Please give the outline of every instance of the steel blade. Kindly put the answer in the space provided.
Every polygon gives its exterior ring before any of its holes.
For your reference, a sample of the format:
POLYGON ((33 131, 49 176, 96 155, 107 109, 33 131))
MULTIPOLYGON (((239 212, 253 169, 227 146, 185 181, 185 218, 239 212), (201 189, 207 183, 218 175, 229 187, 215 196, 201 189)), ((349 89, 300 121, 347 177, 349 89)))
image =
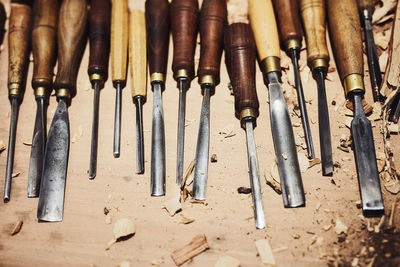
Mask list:
POLYGON ((115 158, 119 158, 120 154, 120 149, 121 129, 121 124, 122 96, 122 87, 120 83, 116 83, 116 97, 115 108, 114 129, 114 137, 113 154, 115 158))
POLYGON ((100 89, 100 85, 101 81, 99 80, 95 80, 94 82, 93 80, 94 86, 94 92, 93 113, 92 129, 91 148, 90 158, 89 175, 89 179, 93 179, 96 177, 97 169, 97 163, 98 143, 98 139, 99 117, 99 107, 100 89))
POLYGON ((178 82, 179 92, 179 99, 178 118, 178 122, 177 145, 177 184, 180 185, 182 180, 183 174, 184 154, 185 120, 186 101, 187 83, 187 79, 185 78, 179 78, 178 82))
POLYGON ((144 159, 144 148, 143 127, 143 109, 144 97, 142 96, 136 96, 134 99, 135 104, 136 108, 136 173, 139 174, 143 174, 145 170, 144 159))

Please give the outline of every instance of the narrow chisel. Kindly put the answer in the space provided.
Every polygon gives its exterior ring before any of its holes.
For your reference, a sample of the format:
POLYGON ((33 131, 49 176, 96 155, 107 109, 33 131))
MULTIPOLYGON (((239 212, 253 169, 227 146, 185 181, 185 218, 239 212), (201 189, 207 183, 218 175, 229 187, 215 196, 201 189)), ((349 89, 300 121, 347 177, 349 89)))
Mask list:
POLYGON ((186 93, 194 76, 194 56, 196 43, 198 20, 199 13, 197 0, 173 0, 171 4, 171 27, 173 39, 173 52, 174 50, 172 67, 174 78, 177 82, 177 86, 179 90, 178 128, 177 141, 177 184, 180 185, 183 175, 184 153, 185 114, 186 106, 186 93))
POLYGON ((51 222, 62 221, 63 215, 65 190, 70 142, 70 135, 68 111, 67 107, 71 104, 71 100, 76 94, 76 86, 77 76, 86 41, 86 28, 88 12, 86 0, 64 0, 61 5, 57 35, 58 57, 58 70, 54 85, 58 102, 58 106, 55 112, 51 126, 49 130, 45 153, 43 172, 37 214, 38 220, 51 222))
POLYGON ((223 42, 224 28, 227 22, 227 9, 226 0, 204 0, 200 12, 200 42, 201 46, 200 55, 200 60, 198 70, 198 81, 201 86, 203 98, 198 135, 195 163, 193 187, 193 197, 198 200, 206 200, 206 194, 209 156, 210 132, 210 96, 214 95, 215 91, 215 86, 219 85, 220 79, 219 75, 220 69, 220 64, 223 46, 223 42))
POLYGON ((235 116, 240 120, 241 126, 246 132, 248 159, 249 172, 252 195, 253 205, 256 228, 263 229, 266 225, 263 207, 257 154, 254 136, 254 129, 256 126, 256 119, 259 114, 259 103, 257 95, 255 80, 255 71, 256 49, 252 32, 250 25, 245 23, 233 23, 226 28, 225 33, 225 59, 227 68, 235 96, 235 116))
POLYGON ((4 194, 4 202, 7 203, 10 199, 14 158, 16 135, 19 107, 23 97, 26 83, 27 68, 29 63, 30 41, 32 13, 32 9, 29 1, 25 4, 20 3, 20 1, 11 1, 11 11, 9 23, 8 46, 9 50, 8 71, 8 95, 11 105, 11 115, 9 135, 8 149, 5 181, 4 194))
POLYGON ((359 17, 356 0, 327 0, 327 11, 329 23, 330 37, 334 54, 340 77, 344 86, 345 92, 348 99, 353 101, 354 107, 354 117, 351 124, 351 131, 353 139, 355 160, 364 215, 369 216, 374 216, 384 214, 384 208, 377 165, 372 128, 370 122, 365 116, 362 102, 362 98, 365 92, 363 78, 363 58, 361 33, 359 17))
POLYGON ((303 35, 302 34, 301 22, 299 17, 298 0, 273 0, 274 9, 277 17, 278 26, 280 35, 281 45, 291 59, 293 65, 294 73, 295 85, 297 93, 298 103, 301 115, 305 139, 307 147, 308 157, 311 158, 315 158, 315 155, 310 126, 308 116, 304 94, 301 79, 298 60, 299 61, 301 44, 303 35))
POLYGON ((53 75, 53 71, 56 60, 56 46, 57 30, 59 7, 60 5, 58 0, 37 0, 34 2, 33 13, 32 48, 34 63, 34 68, 32 80, 32 86, 37 104, 37 109, 31 151, 28 178, 28 197, 39 197, 46 140, 47 130, 47 111, 50 92, 52 91, 53 75))
POLYGON ((300 8, 305 32, 307 47, 307 56, 308 64, 312 71, 314 79, 316 80, 318 89, 318 108, 319 130, 320 145, 322 172, 323 176, 329 176, 333 174, 333 168, 332 149, 328 108, 326 95, 325 80, 329 64, 329 54, 326 41, 326 31, 325 0, 300 0, 300 8))
POLYGON ((108 77, 108 66, 110 47, 110 38, 111 4, 110 0, 90 0, 91 7, 89 13, 89 30, 90 50, 88 70, 89 79, 94 90, 93 115, 92 128, 92 133, 89 170, 89 179, 94 179, 96 175, 97 171, 98 134, 99 122, 99 109, 100 91, 103 87, 108 77))
POLYGON ((281 181, 284 205, 286 207, 299 207, 305 205, 305 198, 294 137, 291 121, 289 113, 280 82, 281 82, 280 51, 278 33, 276 25, 274 13, 271 0, 249 0, 249 16, 258 52, 260 66, 263 73, 265 83, 268 88, 269 96, 271 128, 279 174, 281 181))

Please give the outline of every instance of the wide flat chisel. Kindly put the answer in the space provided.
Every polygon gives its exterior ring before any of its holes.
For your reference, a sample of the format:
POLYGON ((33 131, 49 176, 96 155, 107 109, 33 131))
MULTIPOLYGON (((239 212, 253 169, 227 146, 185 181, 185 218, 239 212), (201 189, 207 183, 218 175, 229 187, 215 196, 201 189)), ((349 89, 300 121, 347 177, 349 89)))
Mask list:
POLYGON ((60 4, 58 0, 37 0, 34 2, 33 13, 32 47, 34 66, 32 81, 32 86, 37 104, 37 108, 31 151, 28 178, 28 197, 39 197, 46 140, 47 132, 47 112, 49 97, 52 90, 54 65, 56 61, 56 45, 58 18, 59 8, 60 4))
POLYGON ((326 31, 325 0, 300 0, 300 7, 305 33, 307 48, 307 56, 308 66, 312 69, 313 76, 317 83, 318 91, 318 108, 319 132, 321 159, 322 173, 325 176, 329 176, 333 174, 334 166, 333 166, 331 138, 329 116, 326 93, 325 80, 329 64, 329 54, 326 41, 326 31))
POLYGON ((31 1, 27 1, 23 4, 19 1, 11 1, 11 11, 9 23, 8 46, 9 50, 8 67, 8 95, 11 105, 11 115, 8 147, 4 195, 4 202, 7 203, 10 199, 14 158, 16 135, 19 107, 22 101, 26 83, 27 70, 29 63, 30 41, 32 14, 31 1))
POLYGON ((215 91, 215 87, 219 84, 220 80, 219 74, 220 70, 220 64, 223 46, 224 28, 227 22, 227 7, 226 0, 204 0, 201 7, 199 22, 200 22, 200 59, 198 69, 198 79, 203 97, 198 136, 196 152, 193 187, 193 197, 198 200, 206 200, 206 194, 209 156, 210 132, 210 96, 214 95, 215 91))
POLYGON ((384 214, 384 208, 377 166, 373 135, 371 124, 365 115, 362 103, 362 98, 365 92, 363 78, 363 56, 360 23, 356 0, 327 0, 327 10, 330 34, 330 38, 337 67, 348 99, 353 101, 354 109, 354 117, 351 124, 351 131, 353 139, 354 151, 361 198, 364 215, 369 216, 374 216, 384 214))
POLYGON ((57 35, 58 57, 58 68, 54 86, 56 93, 58 103, 48 135, 45 153, 43 172, 37 214, 38 220, 51 222, 62 221, 63 215, 65 190, 67 174, 70 140, 70 133, 68 111, 68 107, 71 103, 71 99, 76 95, 76 88, 77 76, 87 37, 86 30, 88 13, 86 0, 64 0, 61 5, 57 35))
POLYGON ((271 0, 249 0, 249 16, 258 52, 260 66, 263 73, 265 83, 269 91, 270 117, 272 134, 279 174, 280 175, 284 205, 286 207, 299 207, 305 205, 305 197, 296 148, 290 116, 280 83, 281 79, 280 54, 279 40, 275 17, 271 0))

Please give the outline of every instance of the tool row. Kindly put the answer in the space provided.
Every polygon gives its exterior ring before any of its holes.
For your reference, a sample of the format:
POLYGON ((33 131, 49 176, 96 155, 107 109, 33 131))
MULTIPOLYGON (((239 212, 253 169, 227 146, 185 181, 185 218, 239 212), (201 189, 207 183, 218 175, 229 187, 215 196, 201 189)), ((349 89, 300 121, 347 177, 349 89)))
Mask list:
MULTIPOLYGON (((151 196, 165 196, 165 133, 162 102, 162 93, 165 89, 170 31, 173 39, 173 56, 172 69, 179 91, 179 103, 177 144, 177 185, 181 184, 183 172, 186 94, 195 75, 194 57, 198 31, 200 35, 200 58, 197 75, 203 97, 197 145, 192 197, 198 200, 206 200, 210 135, 210 99, 220 81, 220 62, 223 49, 225 50, 225 62, 235 95, 235 114, 246 133, 249 171, 257 229, 266 226, 263 208, 254 130, 259 112, 255 78, 257 57, 269 95, 270 120, 277 164, 281 181, 284 207, 305 207, 305 197, 290 116, 281 85, 280 48, 284 49, 292 60, 299 105, 309 158, 315 156, 298 64, 303 33, 302 22, 306 39, 308 64, 318 85, 318 111, 322 169, 322 175, 333 175, 333 163, 328 109, 324 82, 329 64, 329 55, 326 42, 325 15, 327 11, 333 52, 347 98, 354 102, 354 117, 351 128, 354 144, 355 159, 364 215, 378 215, 384 212, 371 124, 365 116, 361 101, 364 94, 362 45, 359 13, 356 0, 260 0, 248 0, 248 21, 228 21, 227 0, 204 0, 199 11, 198 0, 147 0, 143 8, 125 0, 98 0, 90 0, 90 9, 86 0, 35 0, 32 5, 31 1, 11 1, 11 13, 9 25, 9 62, 8 85, 12 110, 4 198, 5 203, 10 200, 16 129, 19 107, 23 96, 31 39, 34 64, 32 83, 37 103, 37 111, 33 136, 28 181, 28 197, 39 197, 37 218, 44 221, 62 221, 70 139, 68 107, 76 93, 76 80, 87 37, 90 41, 90 53, 88 71, 90 81, 94 90, 94 104, 89 179, 96 177, 100 91, 108 77, 109 54, 111 50, 111 78, 116 91, 114 135, 114 157, 120 156, 121 104, 122 89, 126 86, 128 63, 131 77, 132 97, 136 107, 137 174, 144 173, 144 157, 142 107, 146 101, 147 67, 153 94, 153 108, 151 158, 151 196), (46 121, 49 96, 54 88, 58 105, 47 136, 46 121), (58 63, 56 78, 53 83, 53 69, 57 59, 58 63)), ((370 69, 372 83, 375 97, 379 100, 380 72, 373 40, 368 45, 368 55, 373 54, 370 69)), ((359 8, 364 15, 367 38, 373 38, 370 23, 374 1, 359 1, 359 8)))

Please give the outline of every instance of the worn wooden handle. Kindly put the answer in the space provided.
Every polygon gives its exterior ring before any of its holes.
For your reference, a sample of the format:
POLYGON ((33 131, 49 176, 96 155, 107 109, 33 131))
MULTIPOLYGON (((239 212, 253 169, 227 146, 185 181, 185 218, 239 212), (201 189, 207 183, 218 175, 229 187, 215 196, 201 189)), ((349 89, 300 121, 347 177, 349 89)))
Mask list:
POLYGON ((198 26, 198 19, 199 13, 197 0, 173 0, 171 4, 171 26, 173 38, 174 50, 172 68, 175 79, 179 75, 177 71, 184 70, 187 72, 186 74, 190 80, 194 78, 194 55, 195 51, 198 26))
POLYGON ((333 51, 340 76, 342 80, 350 74, 358 74, 363 75, 363 62, 362 45, 360 23, 356 0, 327 0, 327 8, 329 24, 330 35, 333 51))
POLYGON ((329 60, 329 54, 326 41, 326 29, 325 4, 325 0, 300 0, 300 8, 305 32, 307 48, 307 55, 308 65, 311 67, 320 65, 316 60, 322 60, 321 64, 328 64, 329 60))
POLYGON ((374 12, 375 6, 379 1, 380 0, 358 0, 358 6, 360 11, 367 10, 369 11, 371 16, 372 16, 373 12, 374 12))
POLYGON ((277 17, 279 32, 282 48, 286 50, 290 48, 296 48, 300 49, 301 45, 302 37, 302 32, 301 23, 299 15, 299 5, 298 0, 273 0, 273 4, 275 13, 277 17))
MULTIPOLYGON (((97 74, 102 76, 103 81, 107 80, 108 72, 108 66, 110 47, 110 35, 111 13, 111 4, 110 0, 91 0, 90 2, 91 6, 89 14, 89 30, 90 48, 90 52, 88 70, 89 75, 97 74)), ((91 77, 91 81, 92 79, 95 77, 91 77)))
POLYGON ((64 0, 61 5, 58 29, 58 70, 54 85, 54 88, 58 91, 58 95, 60 95, 60 89, 66 89, 69 93, 71 98, 76 95, 76 83, 78 71, 87 39, 86 32, 87 21, 88 13, 86 0, 64 0))
POLYGON ((128 16, 128 4, 127 0, 113 0, 112 5, 111 28, 111 73, 113 82, 122 82, 124 85, 126 81, 127 64, 128 48, 128 16))
POLYGON ((259 102, 257 96, 255 80, 255 71, 256 49, 252 32, 250 25, 245 23, 234 23, 226 28, 224 37, 225 49, 225 60, 235 97, 235 115, 240 119, 242 110, 250 109, 258 117, 259 102))
POLYGON ((131 85, 131 90, 133 98, 137 96, 143 96, 146 100, 147 70, 146 43, 146 34, 145 15, 142 10, 131 10, 129 14, 129 61, 130 65, 131 85))

